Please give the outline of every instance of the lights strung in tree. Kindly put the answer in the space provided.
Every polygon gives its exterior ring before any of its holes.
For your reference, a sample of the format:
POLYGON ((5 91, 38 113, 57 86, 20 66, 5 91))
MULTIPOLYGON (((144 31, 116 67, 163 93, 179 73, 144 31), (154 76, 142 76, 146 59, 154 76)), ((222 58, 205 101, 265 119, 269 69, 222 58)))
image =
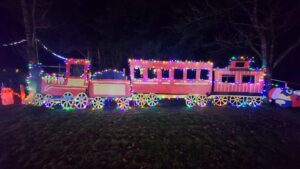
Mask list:
MULTIPOLYGON (((46 51, 59 58, 60 59, 67 60, 67 58, 54 52, 45 45, 38 39, 36 39, 37 42, 41 44, 41 45, 46 51)), ((8 43, 9 44, 4 44, 0 45, 2 47, 14 46, 18 45, 27 41, 26 39, 22 39, 22 40, 14 42, 8 43)))
POLYGON ((37 43, 38 41, 44 49, 49 52, 53 55, 59 58, 60 59, 67 60, 67 58, 58 54, 54 52, 44 45, 41 41, 37 39, 37 43))
POLYGON ((5 44, 0 45, 0 46, 5 47, 18 45, 27 41, 26 39, 21 39, 23 40, 18 41, 5 44))

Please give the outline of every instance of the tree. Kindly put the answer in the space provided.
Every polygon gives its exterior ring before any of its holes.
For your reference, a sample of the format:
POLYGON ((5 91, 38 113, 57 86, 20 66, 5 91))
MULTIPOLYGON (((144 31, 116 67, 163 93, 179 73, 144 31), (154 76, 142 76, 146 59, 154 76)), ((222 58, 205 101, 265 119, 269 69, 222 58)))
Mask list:
POLYGON ((292 32, 293 29, 297 29, 296 24, 298 20, 296 17, 298 16, 296 12, 300 10, 299 2, 293 3, 288 1, 276 0, 266 0, 262 1, 252 0, 244 2, 237 0, 238 5, 246 15, 246 19, 242 21, 233 16, 230 20, 230 23, 235 29, 240 36, 243 41, 259 56, 262 62, 263 66, 267 67, 269 77, 271 77, 274 69, 280 64, 282 60, 288 56, 293 50, 300 46, 300 38, 299 34, 295 36, 292 32), (287 45, 283 44, 283 40, 288 40, 286 39, 291 38, 291 42, 287 45), (283 36, 289 36, 288 38, 283 36))
POLYGON ((22 12, 25 31, 25 34, 27 42, 27 46, 26 50, 27 54, 27 60, 32 63, 36 63, 38 62, 37 41, 37 30, 42 29, 49 28, 49 22, 46 22, 46 16, 49 11, 51 6, 50 3, 44 3, 46 2, 41 3, 37 3, 37 0, 20 0, 22 12))
MULTIPOLYGON (((199 26, 198 30, 202 29, 202 32, 213 32, 214 36, 214 42, 210 42, 215 45, 220 45, 219 49, 238 48, 243 48, 244 51, 250 50, 260 58, 263 66, 267 68, 268 77, 271 78, 274 69, 295 49, 300 46, 300 37, 298 29, 299 29, 299 18, 300 4, 298 1, 280 0, 249 0, 245 1, 241 0, 231 0, 222 2, 218 1, 213 1, 203 0, 201 5, 195 3, 189 4, 188 12, 181 19, 181 25, 189 35, 195 31, 187 28, 191 25, 195 25, 192 27, 194 30, 196 25, 199 26), (211 27, 213 30, 208 31, 211 27), (283 43, 288 42, 289 44, 283 43)), ((192 38, 199 37, 203 38, 203 34, 192 34, 192 38)))

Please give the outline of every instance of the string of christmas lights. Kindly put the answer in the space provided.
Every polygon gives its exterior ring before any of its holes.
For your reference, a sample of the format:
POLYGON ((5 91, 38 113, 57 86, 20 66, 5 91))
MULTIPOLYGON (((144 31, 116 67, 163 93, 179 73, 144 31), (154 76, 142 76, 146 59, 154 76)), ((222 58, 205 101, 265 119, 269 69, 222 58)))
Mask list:
POLYGON ((37 43, 38 41, 44 49, 49 52, 53 55, 61 59, 66 60, 67 60, 67 58, 60 55, 54 52, 43 44, 40 40, 37 39, 37 43))
POLYGON ((28 41, 26 39, 22 39, 22 40, 9 43, 0 45, 1 47, 5 47, 18 45, 22 43, 28 41))
MULTIPOLYGON (((57 57, 60 59, 67 60, 67 58, 58 54, 54 52, 45 45, 38 39, 35 40, 40 43, 43 48, 48 52, 57 57)), ((0 47, 3 47, 14 46, 18 45, 27 41, 26 39, 22 39, 22 40, 9 43, 0 45, 0 47)))

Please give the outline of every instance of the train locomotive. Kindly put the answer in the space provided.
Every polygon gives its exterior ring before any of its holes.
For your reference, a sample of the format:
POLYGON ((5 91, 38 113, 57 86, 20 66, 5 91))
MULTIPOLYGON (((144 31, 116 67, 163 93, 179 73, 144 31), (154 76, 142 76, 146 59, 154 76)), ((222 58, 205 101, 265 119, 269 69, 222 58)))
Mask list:
POLYGON ((119 71, 108 70, 92 74, 90 71, 90 64, 89 60, 83 59, 68 59, 66 62, 66 71, 64 76, 48 75, 41 73, 41 80, 37 82, 40 87, 36 87, 32 101, 33 104, 39 106, 52 107, 56 104, 60 104, 63 109, 72 109, 70 108, 83 109, 89 108, 98 109, 102 109, 105 105, 107 100, 113 100, 121 110, 126 110, 130 108, 132 104, 139 107, 151 106, 156 106, 162 98, 183 98, 188 107, 203 106, 210 104, 221 106, 229 104, 237 107, 244 106, 257 106, 261 105, 264 97, 262 93, 264 89, 264 82, 265 68, 252 70, 251 65, 252 59, 240 57, 238 58, 232 58, 228 67, 220 69, 214 67, 213 62, 175 61, 141 60, 133 59, 129 59, 129 79, 125 75, 125 70, 119 71))

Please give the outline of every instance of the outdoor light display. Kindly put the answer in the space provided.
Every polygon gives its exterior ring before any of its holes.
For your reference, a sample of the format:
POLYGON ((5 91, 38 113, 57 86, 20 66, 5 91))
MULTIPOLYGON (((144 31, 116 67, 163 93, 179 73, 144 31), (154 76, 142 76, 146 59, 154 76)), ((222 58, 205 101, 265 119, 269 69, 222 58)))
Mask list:
POLYGON ((207 98, 206 95, 211 92, 212 81, 213 63, 209 62, 175 61, 177 60, 167 61, 145 60, 135 60, 129 59, 130 70, 130 74, 131 78, 133 98, 137 105, 143 107, 147 105, 152 107, 157 105, 159 100, 163 98, 185 98, 188 107, 192 107, 197 104, 201 106, 205 106, 207 102, 207 98), (204 69, 207 73, 205 75, 201 74, 204 69), (137 70, 143 75, 140 76, 137 70), (200 96, 196 99, 195 95, 200 96))
MULTIPOLYGON (((35 39, 37 44, 38 42, 43 48, 44 49, 48 52, 52 54, 54 56, 55 56, 60 59, 67 60, 67 58, 60 55, 54 52, 41 42, 41 40, 37 39, 35 39)), ((4 47, 15 46, 21 44, 25 42, 27 42, 27 40, 26 39, 22 39, 22 40, 17 41, 5 44, 0 45, 0 47, 4 47)))
POLYGON ((1 91, 1 99, 2 105, 10 105, 14 104, 14 99, 13 97, 14 93, 12 89, 10 88, 2 88, 1 91))
POLYGON ((24 86, 22 85, 20 85, 20 94, 14 92, 12 88, 4 87, 1 88, 0 96, 1 100, 1 105, 7 106, 5 105, 11 105, 15 103, 14 98, 14 96, 16 96, 20 98, 21 100, 21 104, 24 104, 25 95, 24 86))
MULTIPOLYGON (((242 57, 231 57, 228 68, 213 68, 213 62, 180 61, 176 60, 166 61, 129 59, 130 77, 126 79, 124 70, 120 71, 113 69, 108 69, 100 72, 90 73, 90 61, 83 59, 70 59, 66 60, 66 74, 55 74, 49 75, 40 70, 38 75, 42 76, 40 85, 31 85, 32 74, 28 79, 29 86, 41 86, 39 90, 35 88, 36 93, 33 99, 33 104, 52 108, 58 104, 64 109, 84 109, 88 108, 97 109, 101 109, 106 105, 108 101, 114 101, 119 109, 124 110, 128 109, 133 105, 140 107, 150 106, 148 107, 157 106, 161 99, 184 99, 187 106, 191 108, 197 106, 203 107, 209 105, 223 106, 228 105, 239 107, 251 106, 254 107, 262 105, 263 99, 265 68, 254 69, 250 66, 254 62, 254 58, 242 57)), ((34 67, 39 67, 39 65, 30 65, 31 69, 34 67)), ((34 83, 39 82, 35 78, 34 83)), ((294 105, 299 104, 295 102, 294 105)))
POLYGON ((72 58, 65 61, 66 65, 66 71, 65 75, 61 74, 54 74, 50 75, 45 73, 41 70, 36 69, 40 66, 38 65, 29 64, 30 74, 27 80, 29 91, 35 91, 35 95, 31 100, 34 105, 52 108, 57 104, 61 105, 62 108, 67 110, 72 108, 83 109, 90 107, 94 109, 102 109, 107 100, 115 101, 121 110, 125 110, 129 109, 130 95, 130 81, 126 79, 124 73, 116 70, 107 70, 95 73, 92 77, 90 74, 90 61, 83 59, 72 59, 72 58), (40 84, 36 84, 37 80, 33 74, 37 74, 38 71, 41 76, 40 84), (110 78, 102 78, 98 79, 96 75, 102 75, 107 77, 111 76, 110 72, 114 72, 114 76, 110 78))
POLYGON ((286 108, 289 107, 300 107, 300 91, 294 91, 290 89, 286 88, 281 88, 275 87, 270 90, 268 94, 268 98, 274 100, 274 101, 277 106, 286 108))
MULTIPOLYGON (((255 107, 261 105, 264 97, 265 88, 264 80, 266 69, 264 64, 261 68, 253 68, 254 57, 232 56, 229 62, 229 66, 223 69, 213 68, 213 62, 201 62, 173 60, 169 61, 129 59, 130 76, 128 81, 125 75, 125 70, 121 71, 114 69, 109 69, 92 74, 90 71, 90 61, 83 59, 67 59, 67 58, 55 53, 43 44, 40 40, 36 39, 46 51, 50 52, 54 56, 65 61, 66 65, 66 70, 65 74, 47 74, 41 68, 42 64, 29 64, 29 76, 26 78, 28 94, 25 100, 25 93, 22 94, 22 102, 39 106, 45 106, 51 108, 58 103, 64 109, 73 109, 71 108, 84 109, 90 107, 94 109, 102 109, 108 100, 115 101, 119 109, 124 110, 129 109, 132 101, 134 105, 141 107, 148 106, 156 106, 161 99, 185 99, 187 107, 204 106, 209 104, 219 106, 230 105, 238 107, 252 106, 255 107)), ((276 105, 283 107, 300 107, 300 91, 291 91, 286 88, 279 88, 278 84, 272 84, 272 88, 281 90, 275 97, 272 93, 275 90, 271 90, 269 94, 269 99, 275 100, 276 105)), ((23 40, 1 45, 3 47, 19 45, 27 41, 23 40)))

